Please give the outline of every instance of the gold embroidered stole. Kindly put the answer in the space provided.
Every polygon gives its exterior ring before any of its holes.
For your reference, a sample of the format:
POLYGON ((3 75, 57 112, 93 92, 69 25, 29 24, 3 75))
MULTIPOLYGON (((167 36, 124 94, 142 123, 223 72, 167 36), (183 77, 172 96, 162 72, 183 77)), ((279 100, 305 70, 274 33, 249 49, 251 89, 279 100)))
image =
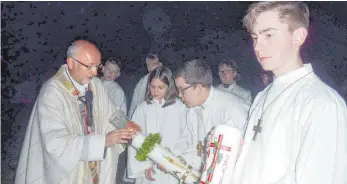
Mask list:
MULTIPOLYGON (((72 82, 66 75, 68 75, 67 73, 65 74, 63 73, 67 72, 65 67, 62 66, 55 75, 54 77, 61 83, 65 90, 67 90, 70 94, 74 96, 78 96, 80 93, 74 86, 72 82)), ((99 184, 99 174, 100 170, 99 167, 100 165, 98 161, 88 161, 88 166, 89 166, 93 182, 93 184, 99 184)), ((88 127, 88 116, 87 112, 86 103, 83 103, 83 110, 80 110, 81 115, 84 127, 86 134, 90 134, 91 132, 89 128, 88 127)), ((90 85, 89 84, 88 87, 90 91, 91 89, 90 85)))

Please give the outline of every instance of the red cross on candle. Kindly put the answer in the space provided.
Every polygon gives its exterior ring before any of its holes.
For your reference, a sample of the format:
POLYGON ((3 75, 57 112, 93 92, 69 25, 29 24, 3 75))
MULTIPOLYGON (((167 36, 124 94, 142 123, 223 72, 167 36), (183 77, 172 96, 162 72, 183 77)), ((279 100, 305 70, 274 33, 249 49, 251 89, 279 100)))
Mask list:
MULTIPOLYGON (((220 134, 218 137, 218 140, 216 144, 214 143, 210 143, 209 147, 214 147, 215 149, 215 150, 212 161, 211 168, 213 168, 214 169, 217 163, 218 154, 220 150, 231 151, 231 147, 226 146, 222 145, 223 135, 220 134)), ((207 178, 207 182, 211 182, 212 181, 213 175, 214 172, 210 172, 212 173, 209 173, 207 178)))

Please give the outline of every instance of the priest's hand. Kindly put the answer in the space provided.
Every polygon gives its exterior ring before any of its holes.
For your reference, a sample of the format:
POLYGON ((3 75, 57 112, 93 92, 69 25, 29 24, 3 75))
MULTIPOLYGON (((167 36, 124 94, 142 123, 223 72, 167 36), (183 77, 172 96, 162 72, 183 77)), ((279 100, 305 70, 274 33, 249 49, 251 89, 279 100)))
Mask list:
POLYGON ((132 139, 133 135, 137 132, 131 131, 133 130, 123 129, 117 129, 110 132, 106 135, 105 146, 105 147, 109 147, 114 145, 117 144, 124 144, 128 143, 129 140, 132 139))
POLYGON ((151 181, 155 181, 155 179, 153 177, 154 174, 156 173, 154 169, 152 168, 154 167, 151 167, 145 170, 145 176, 147 180, 151 181))

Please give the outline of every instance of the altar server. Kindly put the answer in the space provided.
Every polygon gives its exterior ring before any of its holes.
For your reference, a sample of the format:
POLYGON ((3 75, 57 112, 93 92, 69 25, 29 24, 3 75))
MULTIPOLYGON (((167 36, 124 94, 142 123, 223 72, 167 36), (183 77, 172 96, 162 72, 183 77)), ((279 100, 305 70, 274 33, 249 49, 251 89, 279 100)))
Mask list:
POLYGON ((247 103, 251 104, 252 99, 250 91, 243 88, 237 84, 237 79, 238 81, 240 75, 238 70, 238 66, 235 60, 230 59, 226 59, 221 61, 218 68, 218 72, 220 79, 222 83, 218 86, 218 89, 233 93, 245 100, 247 103))
POLYGON ((259 2, 251 5, 244 19, 244 24, 252 36, 255 53, 259 62, 264 70, 273 72, 275 78, 272 83, 256 96, 251 108, 243 149, 236 165, 233 184, 347 184, 347 113, 346 104, 338 93, 320 80, 313 71, 311 64, 304 64, 300 56, 300 49, 307 36, 307 29, 309 25, 309 8, 304 2, 279 1, 277 2, 259 2))
POLYGON ((181 156, 197 170, 201 170, 203 165, 202 161, 204 160, 205 151, 204 147, 206 138, 208 134, 214 126, 224 123, 228 125, 239 129, 243 131, 246 122, 249 105, 247 102, 235 94, 219 90, 212 86, 212 73, 210 67, 203 61, 195 59, 185 63, 176 71, 175 78, 175 82, 181 99, 189 108, 187 115, 187 127, 183 133, 181 140, 187 143, 182 145, 187 145, 185 151, 181 156))
POLYGON ((115 106, 119 106, 124 113, 127 113, 127 106, 126 97, 124 93, 123 89, 115 80, 120 76, 121 72, 121 61, 115 58, 109 58, 105 63, 105 64, 102 68, 103 78, 102 76, 102 81, 105 87, 110 100, 115 106))
MULTIPOLYGON (((141 126, 142 132, 143 134, 148 135, 151 133, 160 133, 162 139, 161 146, 165 147, 177 155, 183 152, 179 143, 178 142, 186 125, 186 116, 187 108, 177 97, 177 92, 171 71, 167 67, 161 66, 155 69, 149 74, 149 78, 147 86, 147 91, 145 97, 145 101, 138 105, 131 119, 141 126)), ((135 157, 137 152, 134 148, 129 146, 128 151, 128 162, 127 169, 129 178, 136 178, 135 183, 138 184, 164 184, 177 184, 178 180, 170 174, 163 172, 158 169, 156 164, 149 160, 142 162, 137 161, 135 157)))

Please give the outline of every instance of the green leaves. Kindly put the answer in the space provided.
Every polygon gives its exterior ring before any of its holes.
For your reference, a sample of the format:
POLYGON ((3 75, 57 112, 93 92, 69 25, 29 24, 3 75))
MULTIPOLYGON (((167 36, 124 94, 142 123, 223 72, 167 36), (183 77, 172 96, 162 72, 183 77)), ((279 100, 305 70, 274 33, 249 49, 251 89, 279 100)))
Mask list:
POLYGON ((152 134, 150 133, 145 139, 141 147, 138 151, 135 157, 136 157, 137 160, 142 162, 146 160, 147 156, 153 149, 156 144, 160 144, 162 140, 162 139, 159 133, 152 134))

